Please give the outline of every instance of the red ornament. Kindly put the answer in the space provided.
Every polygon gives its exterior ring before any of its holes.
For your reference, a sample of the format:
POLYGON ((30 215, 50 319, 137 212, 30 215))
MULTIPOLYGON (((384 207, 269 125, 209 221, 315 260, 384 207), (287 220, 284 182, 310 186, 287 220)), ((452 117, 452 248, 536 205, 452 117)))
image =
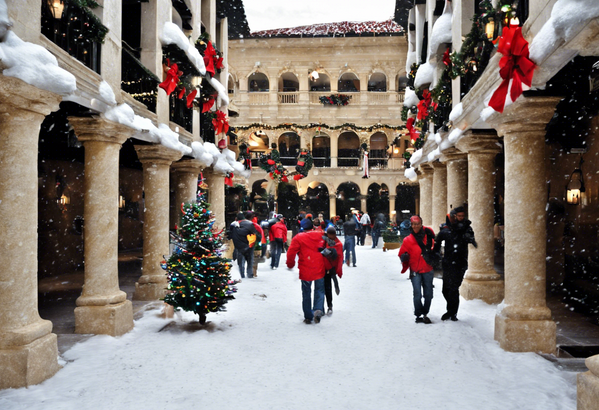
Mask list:
POLYGON ((278 175, 281 173, 279 170, 275 170, 274 173, 278 175))
POLYGON ((303 161, 298 161, 297 164, 299 166, 304 166, 305 164, 305 162, 303 161))
POLYGON ((268 165, 274 165, 275 163, 275 161, 271 159, 268 159, 267 162, 268 165))
POLYGON ((446 51, 443 55, 443 60, 442 58, 443 63, 447 66, 450 66, 451 64, 451 60, 449 56, 450 49, 448 47, 446 51))
POLYGON ((523 93, 523 83, 529 87, 531 86, 534 72, 536 65, 529 58, 528 42, 523 37, 521 31, 521 27, 504 27, 499 41, 498 50, 503 56, 500 61, 499 65, 500 69, 500 75, 503 81, 494 93, 488 105, 496 111, 502 113, 504 109, 508 91, 511 79, 512 83, 510 93, 511 100, 514 101, 523 93))

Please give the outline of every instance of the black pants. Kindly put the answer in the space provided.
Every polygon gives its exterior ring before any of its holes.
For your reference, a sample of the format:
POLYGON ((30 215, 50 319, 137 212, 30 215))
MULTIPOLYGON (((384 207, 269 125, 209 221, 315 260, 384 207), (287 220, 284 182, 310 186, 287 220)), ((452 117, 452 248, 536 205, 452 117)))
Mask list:
POLYGON ((337 286, 336 269, 334 268, 326 271, 324 278, 325 294, 326 301, 327 307, 332 309, 333 305, 332 284, 333 281, 337 286))
POLYGON ((467 268, 462 266, 444 265, 443 268, 443 283, 442 292, 447 304, 447 312, 452 316, 457 315, 459 307, 459 289, 463 280, 464 275, 467 268))

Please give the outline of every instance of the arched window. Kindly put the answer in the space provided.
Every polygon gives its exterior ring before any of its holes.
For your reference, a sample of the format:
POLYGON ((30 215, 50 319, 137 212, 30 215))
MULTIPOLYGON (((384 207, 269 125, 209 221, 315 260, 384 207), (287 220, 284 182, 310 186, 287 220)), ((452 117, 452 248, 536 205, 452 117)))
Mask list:
POLYGON ((286 132, 279 137, 278 144, 281 160, 281 164, 288 166, 292 165, 296 165, 297 159, 300 149, 300 138, 298 134, 294 132, 286 132))
POLYGON ((347 72, 342 75, 339 79, 338 84, 338 92, 360 92, 360 81, 356 74, 351 72, 347 72))
POLYGON ((385 74, 376 72, 372 74, 368 82, 368 92, 387 92, 387 79, 385 74))
POLYGON ((311 212, 315 219, 319 214, 323 214, 324 218, 328 220, 329 210, 329 193, 328 189, 326 185, 317 181, 312 181, 308 186, 306 193, 306 210, 311 212))
POLYGON ((329 76, 326 74, 322 73, 318 73, 319 75, 318 79, 312 80, 312 77, 310 80, 310 91, 329 92, 331 91, 330 80, 329 76))
POLYGON ((321 134, 314 137, 312 143, 313 151, 312 153, 315 167, 330 167, 330 159, 331 155, 330 148, 330 137, 325 134, 321 134))
POLYGON ((295 92, 299 91, 299 82, 296 75, 290 72, 285 72, 280 76, 278 83, 278 90, 281 92, 295 92))
POLYGON ((340 134, 338 142, 338 167, 355 167, 359 165, 360 147, 360 143, 358 135, 352 131, 347 131, 340 134))
POLYGON ((387 185, 383 184, 380 185, 376 183, 372 183, 368 188, 367 197, 367 205, 368 213, 370 214, 371 220, 375 219, 379 213, 381 213, 388 217, 389 209, 389 191, 387 185))
POLYGON ((369 163, 369 168, 373 168, 377 167, 379 168, 387 166, 387 136, 382 132, 377 132, 371 136, 370 140, 369 163))
POLYGON ((344 182, 338 186, 337 191, 336 206, 337 214, 346 221, 348 216, 351 212, 352 209, 360 209, 361 204, 360 195, 360 189, 358 185, 352 182, 344 182))
POLYGON ((248 140, 248 146, 252 160, 252 166, 259 166, 258 160, 260 155, 265 153, 269 151, 269 140, 267 135, 264 131, 261 130, 253 132, 249 137, 248 140))
POLYGON ((234 95, 237 88, 238 88, 233 76, 230 74, 229 73, 227 82, 228 94, 230 95, 234 95))
POLYGON ((398 92, 404 92, 409 80, 405 74, 401 74, 397 76, 396 82, 396 86, 398 92))
POLYGON ((269 92, 269 82, 268 78, 265 74, 257 72, 253 72, 248 78, 248 92, 269 92))

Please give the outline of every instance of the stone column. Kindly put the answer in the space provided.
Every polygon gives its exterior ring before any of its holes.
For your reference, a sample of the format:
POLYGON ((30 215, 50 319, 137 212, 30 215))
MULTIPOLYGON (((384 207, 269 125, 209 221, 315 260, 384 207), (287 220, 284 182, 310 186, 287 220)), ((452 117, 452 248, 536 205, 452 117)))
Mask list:
POLYGON ((332 217, 336 216, 336 198, 337 198, 336 194, 332 193, 334 194, 329 194, 329 219, 334 218, 332 217))
POLYGON ((361 207, 362 214, 363 213, 367 211, 367 195, 360 195, 361 207))
POLYGON ((455 149, 451 149, 443 152, 442 160, 445 161, 447 168, 447 211, 465 204, 468 200, 468 169, 467 154, 455 149))
POLYGON ((469 246, 468 263, 468 269, 460 289, 461 294, 466 300, 481 299, 487 303, 498 303, 502 301, 504 296, 504 282, 494 268, 494 240, 493 236, 494 214, 495 172, 495 156, 500 152, 497 135, 482 135, 469 133, 465 135, 456 145, 459 149, 468 153, 468 217, 471 221, 478 247, 469 246))
POLYGON ((160 145, 135 145, 139 161, 143 164, 144 190, 144 210, 142 274, 135 286, 134 300, 157 300, 165 296, 167 284, 165 272, 159 264, 169 252, 169 173, 172 162, 181 158, 181 152, 170 149, 160 145))
POLYGON ((338 146, 339 132, 337 131, 330 134, 330 146, 331 164, 331 168, 336 168, 338 163, 338 146))
POLYGON ((585 360, 585 364, 589 371, 577 374, 577 410, 595 410, 599 401, 599 355, 589 357, 585 360))
POLYGON ((397 216, 396 213, 396 195, 389 195, 389 221, 395 221, 397 216))
POLYGON ((220 229, 225 228, 225 194, 224 175, 215 173, 213 169, 204 169, 204 175, 209 191, 208 201, 211 206, 210 208, 215 217, 215 225, 220 229))
POLYGON ((37 279, 38 261, 37 249, 38 207, 38 146, 40 126, 46 115, 59 108, 60 96, 34 87, 16 78, 0 76, 0 176, 0 232, 0 306, 0 389, 23 387, 40 383, 55 374, 60 368, 58 361, 57 336, 52 333, 52 322, 40 318, 38 310, 38 283, 37 279))
POLYGON ((431 163, 431 164, 434 169, 432 195, 432 224, 431 226, 435 233, 438 233, 440 225, 446 222, 446 216, 448 211, 447 202, 447 168, 445 164, 436 161, 431 163))
POLYGON ((432 219, 433 173, 432 167, 428 164, 421 164, 419 167, 419 174, 418 179, 420 191, 420 215, 425 226, 432 226, 432 219))
POLYGON ((175 206, 177 210, 177 223, 178 225, 181 215, 181 204, 186 203, 195 202, 197 198, 198 182, 198 177, 203 168, 197 160, 186 159, 171 164, 175 175, 175 206))
POLYGON ((504 350, 518 352, 537 352, 554 353, 556 344, 556 325, 546 304, 546 219, 545 210, 547 195, 545 172, 545 126, 553 114, 558 98, 552 97, 531 97, 522 99, 506 108, 502 116, 495 116, 490 122, 504 138, 505 162, 505 252, 505 296, 502 308, 497 314, 495 320, 495 338, 504 350))
POLYGON ((132 134, 133 130, 119 124, 97 118, 69 117, 69 122, 74 128, 78 138, 83 143, 85 150, 84 243, 84 257, 85 263, 84 284, 82 294, 76 301, 75 317, 76 333, 91 334, 106 334, 115 336, 124 334, 133 328, 132 304, 127 298, 127 294, 119 289, 118 266, 118 208, 119 186, 119 152, 122 144, 132 134))

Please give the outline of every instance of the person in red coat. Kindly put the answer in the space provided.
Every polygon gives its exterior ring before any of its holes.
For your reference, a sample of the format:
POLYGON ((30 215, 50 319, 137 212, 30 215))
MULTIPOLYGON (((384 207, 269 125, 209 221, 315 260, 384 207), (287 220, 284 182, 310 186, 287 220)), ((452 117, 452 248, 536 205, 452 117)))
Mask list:
POLYGON ((325 273, 324 280, 325 290, 325 294, 327 305, 327 315, 330 316, 333 312, 333 306, 332 302, 333 298, 332 293, 332 282, 334 282, 336 295, 340 292, 336 276, 342 277, 343 257, 343 245, 340 240, 336 237, 336 231, 335 227, 331 226, 326 229, 326 234, 323 238, 325 243, 325 247, 334 248, 335 250, 334 254, 336 258, 328 257, 324 257, 325 273))
POLYGON ((321 318, 324 314, 324 278, 325 272, 324 257, 321 253, 323 246, 322 232, 317 232, 313 231, 312 221, 308 220, 304 226, 304 231, 295 236, 292 240, 287 253, 287 268, 292 269, 295 265, 296 254, 298 258, 299 278, 302 283, 302 306, 304 314, 304 323, 309 324, 314 320, 315 323, 319 323, 321 318), (314 281, 314 299, 312 304, 311 288, 314 281))
POLYGON ((433 296, 433 268, 425 259, 432 251, 434 244, 435 233, 431 228, 423 226, 421 216, 415 215, 410 218, 411 226, 411 233, 404 239, 399 251, 399 255, 402 265, 402 274, 410 269, 410 277, 413 288, 413 293, 414 313, 416 317, 416 323, 421 323, 430 324, 431 320, 428 317, 430 307, 433 296), (424 297, 424 305, 422 302, 422 297, 424 297))
POLYGON ((284 222, 284 219, 282 215, 277 216, 277 221, 270 229, 270 242, 274 245, 272 246, 271 265, 271 269, 276 269, 279 267, 280 257, 283 250, 284 245, 287 241, 287 228, 284 222))

